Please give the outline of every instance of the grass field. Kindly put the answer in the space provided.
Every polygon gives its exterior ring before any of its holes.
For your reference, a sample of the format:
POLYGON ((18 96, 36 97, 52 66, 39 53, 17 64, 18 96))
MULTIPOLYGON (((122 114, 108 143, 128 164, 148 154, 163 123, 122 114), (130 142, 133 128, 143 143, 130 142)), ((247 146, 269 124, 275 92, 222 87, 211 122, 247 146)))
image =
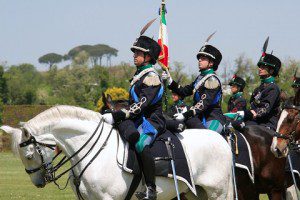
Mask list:
MULTIPOLYGON (((62 200, 75 199, 73 192, 69 186, 65 191, 61 191, 52 183, 48 185, 42 189, 36 188, 31 182, 29 177, 24 170, 24 168, 20 160, 15 157, 10 153, 0 153, 0 199, 3 200, 15 199, 32 200, 41 200, 39 199, 48 200, 62 200)), ((58 181, 64 185, 66 178, 62 179, 64 180, 58 181)), ((268 198, 264 196, 261 196, 261 200, 267 200, 268 198)))
MULTIPOLYGON (((37 188, 32 184, 29 177, 24 170, 24 168, 20 160, 15 157, 11 153, 0 153, 0 199, 3 200, 16 199, 33 200, 37 199, 50 200, 60 200, 75 199, 72 189, 68 186, 66 190, 61 191, 52 183, 48 185, 43 189, 37 188)), ((64 184, 66 179, 64 176, 63 180, 59 181, 60 183, 64 184)))

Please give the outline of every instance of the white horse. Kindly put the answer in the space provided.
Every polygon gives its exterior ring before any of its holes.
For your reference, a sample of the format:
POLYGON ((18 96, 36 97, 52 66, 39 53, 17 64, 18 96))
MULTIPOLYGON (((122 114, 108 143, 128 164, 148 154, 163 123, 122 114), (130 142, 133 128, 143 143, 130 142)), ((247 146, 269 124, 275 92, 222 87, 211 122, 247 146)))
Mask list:
MULTIPOLYGON (((99 113, 77 107, 69 106, 57 106, 46 110, 27 122, 20 128, 12 128, 8 126, 2 126, 0 129, 13 136, 13 149, 20 157, 30 177, 33 184, 38 187, 45 187, 47 180, 46 163, 51 163, 55 151, 43 145, 56 145, 68 157, 72 156, 91 136, 95 132, 95 137, 76 155, 70 161, 72 166, 76 164, 86 153, 91 148, 93 143, 96 142, 95 148, 81 161, 74 168, 70 176, 78 176, 100 148, 104 148, 83 174, 79 188, 81 194, 84 199, 123 200, 127 193, 133 177, 130 173, 124 172, 117 162, 118 157, 117 153, 118 133, 112 126, 104 122, 100 124, 102 117, 99 113), (31 143, 35 139, 38 143, 31 143), (99 130, 95 131, 99 124, 99 130), (100 139, 96 141, 98 135, 100 139), (104 144, 106 139, 108 144, 104 144)), ((231 161, 232 157, 230 147, 226 142, 218 133, 208 130, 191 130, 183 131, 179 136, 189 160, 193 179, 197 189, 197 196, 193 194, 183 182, 179 181, 179 188, 180 192, 185 192, 188 199, 233 200, 233 195, 231 161)), ((164 177, 157 177, 156 181, 158 193, 158 199, 171 199, 176 197, 176 193, 173 179, 164 177)), ((76 187, 72 185, 73 190, 76 195, 76 187)), ((142 189, 141 183, 137 190, 142 189)), ((137 199, 133 194, 132 199, 137 199)), ((124 147, 122 141, 120 146, 124 147)))

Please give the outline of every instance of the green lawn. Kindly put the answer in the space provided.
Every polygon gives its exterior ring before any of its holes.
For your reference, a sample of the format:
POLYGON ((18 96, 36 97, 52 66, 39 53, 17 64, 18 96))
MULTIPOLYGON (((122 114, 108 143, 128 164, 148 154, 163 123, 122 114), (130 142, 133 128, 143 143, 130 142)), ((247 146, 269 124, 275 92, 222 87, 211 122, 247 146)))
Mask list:
MULTIPOLYGON (((65 191, 61 191, 52 183, 41 189, 35 187, 31 182, 29 177, 24 170, 24 168, 20 160, 15 157, 10 153, 0 153, 0 200, 16 199, 33 200, 37 199, 50 200, 60 200, 75 199, 73 192, 69 186, 65 191)), ((267 196, 262 196, 260 200, 268 200, 267 196)), ((64 176, 63 180, 59 181, 60 183, 64 184, 66 180, 64 176)))
MULTIPOLYGON (((17 199, 28 199, 32 200, 37 199, 50 200, 59 200, 76 199, 73 192, 69 185, 66 190, 61 191, 52 183, 41 189, 34 186, 31 182, 29 177, 24 170, 24 168, 20 160, 12 155, 9 151, 8 153, 0 153, 0 200, 17 199)), ((64 184, 66 179, 64 176, 63 180, 59 181, 60 183, 64 184)))

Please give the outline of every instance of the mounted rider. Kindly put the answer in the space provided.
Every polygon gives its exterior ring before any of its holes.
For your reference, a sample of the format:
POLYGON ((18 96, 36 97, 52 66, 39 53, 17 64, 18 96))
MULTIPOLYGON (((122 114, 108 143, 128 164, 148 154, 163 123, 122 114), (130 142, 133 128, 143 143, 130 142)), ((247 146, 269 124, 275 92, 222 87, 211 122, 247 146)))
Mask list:
POLYGON ((166 118, 166 128, 172 132, 181 132, 185 129, 185 125, 182 121, 178 121, 174 119, 174 115, 177 114, 186 112, 189 108, 190 107, 186 105, 184 101, 184 97, 182 97, 178 94, 174 92, 172 92, 172 99, 174 103, 172 105, 167 113, 168 118, 166 118))
POLYGON ((223 125, 225 122, 225 118, 222 112, 220 102, 221 104, 222 94, 221 81, 215 73, 222 59, 222 55, 220 51, 215 47, 211 45, 206 44, 202 46, 196 57, 199 63, 199 67, 200 73, 197 77, 192 83, 188 85, 183 87, 179 85, 172 78, 169 72, 164 72, 162 76, 163 79, 167 79, 168 84, 168 88, 177 93, 181 96, 184 97, 192 95, 194 96, 194 100, 193 105, 190 109, 183 113, 176 114, 175 116, 176 120, 184 121, 187 128, 203 129, 207 128, 221 133, 223 125))
POLYGON ((170 108, 169 113, 168 111, 168 116, 172 117, 176 114, 179 113, 183 113, 187 111, 188 107, 186 103, 184 101, 184 97, 181 96, 175 92, 172 92, 172 99, 174 103, 173 104, 170 108))
POLYGON ((300 71, 297 69, 295 72, 294 76, 293 80, 294 78, 292 86, 294 90, 295 97, 293 99, 293 105, 298 106, 300 106, 300 71))
POLYGON ((154 40, 142 34, 133 45, 130 50, 134 53, 134 63, 137 68, 136 72, 131 82, 129 102, 131 106, 129 110, 124 109, 108 114, 103 115, 104 119, 111 124, 115 124, 123 138, 128 141, 130 145, 134 146, 142 163, 141 168, 143 172, 146 184, 146 192, 138 195, 146 199, 156 199, 155 170, 155 163, 149 147, 154 141, 157 136, 165 131, 165 120, 162 113, 162 103, 163 85, 159 75, 153 67, 157 60, 161 49, 158 43, 154 40))
POLYGON ((268 39, 267 39, 264 46, 262 55, 257 63, 259 75, 261 80, 260 86, 255 89, 251 96, 250 101, 250 110, 240 111, 240 115, 244 118, 244 123, 240 121, 236 121, 231 124, 239 130, 242 130, 245 125, 262 125, 271 129, 276 130, 278 119, 279 121, 280 107, 280 90, 278 86, 275 82, 275 77, 278 76, 281 65, 281 61, 275 56, 271 54, 266 53, 268 39))
POLYGON ((229 84, 231 87, 232 96, 230 98, 228 102, 228 112, 233 113, 237 112, 238 111, 242 111, 246 110, 247 102, 245 98, 243 96, 243 91, 245 87, 246 83, 242 78, 236 75, 235 74, 229 83, 229 84))

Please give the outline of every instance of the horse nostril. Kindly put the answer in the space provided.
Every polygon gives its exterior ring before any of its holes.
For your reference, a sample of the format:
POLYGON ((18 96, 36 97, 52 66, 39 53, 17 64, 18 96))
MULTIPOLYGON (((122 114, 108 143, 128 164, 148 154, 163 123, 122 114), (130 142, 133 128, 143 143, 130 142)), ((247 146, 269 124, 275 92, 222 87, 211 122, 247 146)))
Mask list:
POLYGON ((281 156, 282 155, 281 151, 277 148, 276 147, 276 152, 278 156, 281 156))

